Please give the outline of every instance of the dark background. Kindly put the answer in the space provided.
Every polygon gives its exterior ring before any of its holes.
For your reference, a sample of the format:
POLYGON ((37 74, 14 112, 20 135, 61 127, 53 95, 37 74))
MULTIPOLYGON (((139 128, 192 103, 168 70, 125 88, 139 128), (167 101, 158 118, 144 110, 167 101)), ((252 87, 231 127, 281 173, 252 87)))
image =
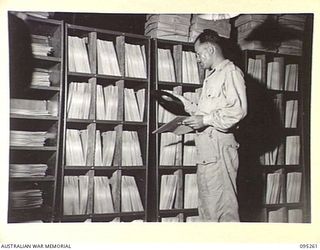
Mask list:
POLYGON ((68 23, 71 24, 97 28, 123 32, 128 33, 139 34, 144 35, 144 24, 146 20, 146 14, 114 14, 92 13, 73 13, 55 12, 52 18, 60 20, 63 20, 68 23))

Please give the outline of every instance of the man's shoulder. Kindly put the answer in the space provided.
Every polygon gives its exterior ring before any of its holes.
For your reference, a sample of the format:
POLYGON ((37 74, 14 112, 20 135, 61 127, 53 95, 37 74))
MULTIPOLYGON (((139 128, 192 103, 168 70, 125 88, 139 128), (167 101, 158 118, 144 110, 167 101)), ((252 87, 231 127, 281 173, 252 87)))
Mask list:
POLYGON ((227 63, 225 65, 224 69, 229 70, 235 70, 239 69, 233 62, 227 59, 227 63))
POLYGON ((243 74, 242 70, 231 61, 229 59, 225 66, 223 70, 226 72, 238 71, 239 73, 243 74))

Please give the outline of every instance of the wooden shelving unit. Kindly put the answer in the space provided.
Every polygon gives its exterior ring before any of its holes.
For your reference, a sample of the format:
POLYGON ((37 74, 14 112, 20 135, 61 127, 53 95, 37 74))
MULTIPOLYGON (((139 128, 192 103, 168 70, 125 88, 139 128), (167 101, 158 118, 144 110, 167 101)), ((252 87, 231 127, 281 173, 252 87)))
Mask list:
MULTIPOLYGON (((71 118, 68 117, 68 111, 65 112, 64 120, 63 139, 62 180, 69 176, 87 176, 88 180, 88 195, 85 210, 78 214, 64 214, 65 207, 63 180, 61 190, 60 221, 84 221, 86 220, 104 222, 111 221, 128 221, 139 220, 146 221, 148 204, 147 197, 148 174, 149 121, 150 65, 149 59, 150 57, 150 40, 146 37, 104 30, 66 24, 65 37, 73 36, 85 39, 88 53, 90 68, 90 73, 71 72, 68 67, 68 60, 71 54, 66 54, 65 81, 65 107, 67 107, 69 86, 71 82, 85 82, 90 86, 91 92, 91 99, 89 116, 85 119, 71 118), (82 166, 67 165, 66 157, 68 157, 66 151, 68 141, 67 136, 67 129, 75 129, 79 130, 88 129, 88 140, 86 165, 82 166), (98 102, 97 85, 104 87, 111 86, 117 86, 118 93, 117 104, 117 114, 116 119, 98 119, 98 102), (131 44, 143 46, 146 55, 145 68, 147 73, 145 78, 127 76, 126 71, 126 54, 125 44, 131 44), (116 135, 114 154, 111 166, 102 166, 96 163, 95 154, 96 134, 99 130, 101 136, 103 132, 115 131, 116 135), (107 41, 112 42, 116 52, 120 73, 118 76, 99 73, 98 56, 98 40, 107 41), (125 88, 137 91, 143 89, 145 90, 143 118, 141 121, 127 121, 125 114, 125 88), (111 186, 114 212, 97 212, 94 206, 98 206, 95 197, 97 191, 94 184, 96 177, 106 177, 114 183, 111 186), (123 176, 127 176, 134 177, 142 203, 143 209, 140 211, 124 211, 123 204, 123 176), (124 157, 124 147, 129 147, 124 142, 125 131, 130 131, 136 133, 141 151, 142 165, 126 165, 122 160, 124 157)), ((69 45, 66 40, 66 52, 69 45)))
POLYGON ((20 45, 25 51, 11 51, 10 58, 12 65, 10 69, 11 90, 10 95, 10 99, 48 100, 55 105, 56 113, 45 115, 19 114, 10 112, 10 131, 44 131, 52 133, 53 137, 46 139, 44 146, 35 146, 30 144, 10 145, 10 164, 47 164, 48 167, 44 176, 13 175, 13 170, 9 180, 9 199, 8 222, 20 223, 19 222, 35 221, 50 222, 54 220, 56 209, 58 175, 59 159, 59 149, 62 119, 62 95, 63 73, 64 63, 63 59, 64 51, 63 41, 64 31, 64 23, 61 21, 37 18, 28 16, 23 21, 19 19, 13 14, 9 12, 10 43, 12 47, 20 45), (31 46, 31 42, 34 36, 42 36, 47 38, 49 45, 53 48, 53 52, 46 56, 40 56, 34 54, 31 46), (48 70, 50 77, 50 86, 45 86, 31 85, 31 77, 34 73, 36 68, 42 68, 48 70), (40 197, 36 206, 33 202, 34 199, 28 193, 36 191, 40 197), (27 65, 23 65, 24 70, 13 64, 18 63, 29 62, 27 65), (24 79, 24 85, 16 80, 26 76, 31 76, 24 79), (25 36, 26 40, 19 40, 20 36, 25 36))
MULTIPOLYGON (((267 152, 260 156, 260 165, 255 167, 260 169, 261 182, 263 183, 261 200, 260 201, 261 207, 255 209, 260 209, 260 220, 263 222, 308 222, 310 211, 307 210, 308 198, 307 191, 307 186, 310 181, 308 174, 309 167, 306 162, 306 153, 305 148, 308 143, 304 123, 305 104, 303 92, 306 87, 303 74, 303 61, 301 56, 290 55, 254 50, 244 50, 245 67, 247 74, 249 69, 249 60, 256 60, 258 57, 262 63, 260 68, 262 75, 262 79, 255 79, 256 83, 261 85, 265 90, 267 98, 273 101, 273 106, 276 116, 273 116, 273 123, 280 127, 274 132, 278 138, 277 142, 269 150, 269 156, 265 155, 267 152), (297 71, 296 73, 298 87, 295 91, 284 87, 290 78, 290 74, 296 74, 288 69, 289 65, 297 65, 297 71), (288 120, 289 110, 286 110, 286 106, 290 101, 295 101, 298 106, 296 109, 296 124, 292 125, 288 124, 288 120), (273 75, 279 76, 280 88, 276 87, 271 88, 267 85, 273 75), (279 70, 268 73, 268 67, 271 67, 270 63, 277 61, 280 57, 279 70), (298 220, 289 215, 293 209, 297 210, 298 216, 298 220), (287 137, 293 137, 298 138, 297 142, 292 142, 288 141, 287 137), (290 175, 298 175, 301 180, 291 179, 290 175), (292 147, 297 149, 290 157, 290 152, 292 147), (296 193, 298 197, 291 199, 292 193, 296 193), (271 175, 277 175, 274 179, 271 175), (290 159, 292 156, 294 160, 290 159)), ((267 144, 270 142, 266 141, 263 143, 267 144)))
MULTIPOLYGON (((150 158, 154 160, 153 164, 155 168, 150 169, 152 175, 150 178, 155 180, 154 184, 151 189, 155 195, 150 198, 152 209, 150 212, 151 217, 150 220, 155 221, 165 221, 169 218, 181 222, 186 221, 188 216, 197 216, 198 212, 196 207, 192 208, 185 208, 185 178, 186 174, 196 174, 196 165, 184 165, 184 136, 177 136, 176 147, 174 150, 175 160, 169 165, 163 164, 161 158, 166 158, 170 156, 165 153, 161 157, 161 139, 166 135, 162 134, 153 134, 151 138, 152 152, 150 152, 150 158), (161 182, 164 175, 175 175, 177 183, 175 190, 174 201, 171 207, 165 208, 160 208, 161 198, 161 182)), ((152 59, 154 65, 155 65, 153 73, 154 90, 159 90, 172 91, 181 95, 186 92, 194 92, 202 86, 201 84, 204 77, 204 72, 198 67, 199 83, 194 83, 186 82, 183 73, 183 53, 187 51, 189 52, 193 52, 193 44, 189 43, 164 40, 158 39, 154 39, 152 48, 154 56, 152 59), (160 61, 158 49, 170 51, 173 61, 175 78, 170 79, 173 81, 161 81, 160 74, 160 61)), ((152 117, 152 130, 159 128, 167 120, 161 120, 160 116, 161 116, 158 103, 154 102, 152 108, 152 113, 157 115, 152 117)))

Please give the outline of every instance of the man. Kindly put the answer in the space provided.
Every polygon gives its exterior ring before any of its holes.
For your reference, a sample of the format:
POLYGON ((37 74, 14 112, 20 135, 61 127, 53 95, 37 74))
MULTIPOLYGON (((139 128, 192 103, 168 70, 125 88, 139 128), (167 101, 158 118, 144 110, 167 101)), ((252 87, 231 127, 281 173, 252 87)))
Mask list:
POLYGON ((236 182, 237 171, 239 162, 237 149, 238 145, 231 130, 236 127, 238 122, 246 116, 247 110, 247 106, 246 89, 242 71, 229 60, 224 58, 222 47, 222 40, 216 32, 211 30, 205 30, 197 38, 195 42, 195 48, 198 63, 207 71, 199 101, 197 105, 189 101, 182 96, 178 96, 184 104, 186 111, 192 115, 182 123, 193 128, 196 132, 195 142, 197 151, 197 178, 199 193, 199 215, 202 221, 229 222, 239 222, 236 182))

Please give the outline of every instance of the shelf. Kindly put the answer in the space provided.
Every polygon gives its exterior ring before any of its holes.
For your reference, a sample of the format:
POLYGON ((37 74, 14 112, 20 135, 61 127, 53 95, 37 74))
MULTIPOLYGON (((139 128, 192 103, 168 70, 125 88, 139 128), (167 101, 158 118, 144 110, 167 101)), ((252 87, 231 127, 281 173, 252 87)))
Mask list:
POLYGON ((303 204, 301 203, 281 203, 279 204, 264 204, 264 207, 268 209, 275 209, 283 207, 286 207, 290 209, 291 208, 298 208, 303 207, 303 204))
POLYGON ((121 166, 120 169, 123 170, 127 170, 132 171, 130 170, 135 171, 145 171, 147 169, 146 166, 121 166))
POLYGON ((63 215, 62 219, 61 217, 61 222, 85 222, 87 220, 92 218, 92 216, 90 215, 63 215))
POLYGON ((300 98, 301 94, 299 92, 295 91, 280 90, 270 89, 266 89, 266 94, 270 96, 271 97, 276 95, 281 94, 285 96, 286 96, 287 99, 296 99, 300 98))
POLYGON ((168 87, 173 86, 173 87, 180 86, 184 87, 198 89, 196 88, 201 88, 202 86, 202 84, 189 83, 179 82, 171 82, 163 81, 159 81, 158 84, 160 86, 168 87))
POLYGON ((116 166, 93 166, 92 169, 98 171, 113 171, 120 170, 120 167, 116 166))
POLYGON ((148 83, 149 80, 145 78, 140 78, 128 77, 118 76, 106 75, 91 73, 72 72, 71 72, 68 72, 68 75, 71 77, 91 78, 105 79, 116 80, 116 81, 121 80, 132 82, 143 82, 148 83))
POLYGON ((57 57, 49 56, 37 56, 39 55, 35 56, 34 54, 33 59, 38 60, 50 62, 54 63, 58 63, 61 62, 61 58, 57 57))
POLYGON ((66 219, 72 219, 70 218, 79 219, 87 218, 85 219, 92 218, 110 217, 114 217, 131 216, 140 216, 144 215, 144 211, 140 211, 138 212, 123 212, 105 213, 99 214, 95 213, 91 214, 75 215, 63 215, 63 218, 66 219))
POLYGON ((26 222, 37 221, 50 222, 52 219, 52 207, 44 205, 40 206, 42 207, 36 208, 12 209, 12 207, 9 211, 9 222, 12 223, 26 222))
POLYGON ((105 124, 116 125, 124 123, 120 120, 96 120, 94 121, 98 124, 105 124))
POLYGON ((72 76, 77 77, 89 78, 93 78, 96 77, 96 74, 90 73, 72 72, 68 72, 68 75, 72 77, 72 76))
POLYGON ((124 79, 123 76, 106 75, 101 74, 97 74, 95 75, 99 80, 99 78, 102 79, 108 79, 117 81, 118 80, 122 80, 124 79))
POLYGON ((96 121, 93 119, 81 119, 67 118, 67 123, 81 123, 88 124, 93 123, 96 121))
POLYGON ((56 86, 37 86, 33 85, 33 86, 28 87, 33 90, 52 91, 60 92, 58 91, 60 91, 60 87, 56 86))
POLYGON ((298 128, 283 128, 283 133, 286 135, 299 135, 301 134, 301 130, 298 128))
POLYGON ((144 216, 144 211, 138 211, 140 212, 135 211, 137 212, 119 212, 111 213, 97 214, 93 214, 92 217, 93 218, 111 217, 124 217, 131 216, 129 217, 133 216, 131 217, 138 216, 144 216))
POLYGON ((142 78, 128 77, 124 77, 123 80, 130 82, 143 82, 148 83, 149 80, 146 78, 142 78))
POLYGON ((10 114, 10 118, 13 119, 20 119, 37 120, 43 120, 58 121, 59 119, 58 117, 52 116, 46 116, 30 115, 13 114, 10 114))
POLYGON ((34 151, 55 151, 57 150, 57 146, 47 146, 39 147, 23 146, 10 146, 10 150, 17 150, 34 151))
POLYGON ((171 86, 176 87, 177 86, 181 86, 181 83, 175 82, 169 82, 163 81, 159 81, 158 84, 160 86, 171 86))
POLYGON ((184 214, 189 214, 198 213, 198 212, 197 208, 189 208, 187 209, 163 209, 159 210, 159 215, 162 216, 166 216, 170 215, 183 213, 184 214))
POLYGON ((88 170, 104 171, 108 171, 125 170, 144 171, 146 170, 146 166, 65 166, 65 170, 85 170, 90 171, 88 170))
POLYGON ((256 167, 261 168, 262 168, 263 171, 270 171, 268 170, 272 171, 276 169, 286 168, 287 169, 295 169, 295 170, 303 168, 299 165, 262 165, 262 164, 256 167))
POLYGON ((186 87, 197 88, 202 88, 202 84, 188 83, 181 83, 182 87, 186 87))
POLYGON ((283 95, 284 94, 286 99, 300 99, 301 97, 301 93, 297 91, 283 91, 283 95))
POLYGON ((10 181, 15 182, 50 182, 55 181, 55 177, 53 176, 46 176, 42 177, 10 177, 10 181))
POLYGON ((179 169, 187 171, 193 171, 197 169, 197 166, 190 166, 181 165, 177 166, 159 166, 159 170, 175 170, 179 169))
POLYGON ((148 125, 147 122, 142 122, 128 121, 123 121, 123 123, 122 121, 123 125, 134 126, 147 126, 148 125))
POLYGON ((103 120, 87 119, 83 119, 67 118, 67 123, 83 123, 87 124, 92 123, 100 124, 117 125, 122 124, 125 126, 139 126, 144 127, 148 125, 148 123, 146 122, 127 121, 115 120, 103 120))
POLYGON ((185 208, 184 211, 185 216, 198 215, 198 209, 196 208, 185 208))
POLYGON ((63 168, 66 170, 81 170, 79 171, 83 170, 87 170, 88 171, 94 169, 94 167, 92 166, 73 166, 67 165, 63 168))
POLYGON ((128 218, 137 219, 145 216, 145 212, 143 211, 139 212, 122 212, 108 213, 98 214, 78 215, 63 215, 62 219, 60 220, 63 222, 77 222, 81 221, 83 222, 89 219, 96 220, 97 220, 97 222, 105 220, 108 220, 116 218, 123 218, 127 217, 128 218))

